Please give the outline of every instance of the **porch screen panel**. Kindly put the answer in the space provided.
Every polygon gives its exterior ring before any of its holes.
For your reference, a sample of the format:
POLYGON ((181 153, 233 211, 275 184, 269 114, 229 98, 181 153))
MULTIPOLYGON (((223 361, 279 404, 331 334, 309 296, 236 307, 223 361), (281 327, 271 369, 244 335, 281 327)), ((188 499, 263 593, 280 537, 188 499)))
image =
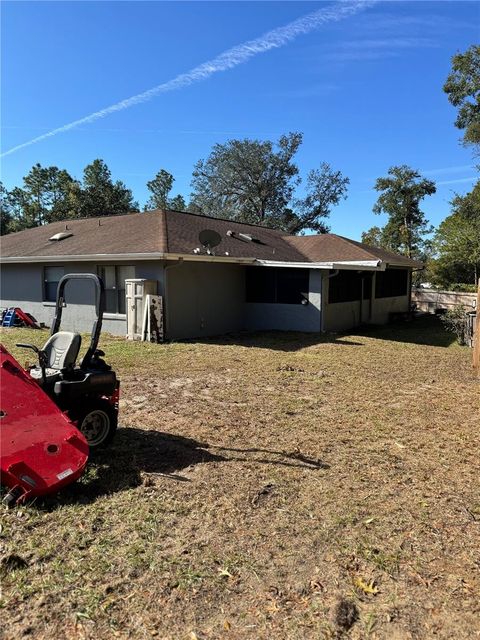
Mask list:
POLYGON ((408 291, 408 269, 387 269, 385 272, 376 272, 375 295, 376 298, 381 298, 403 296, 407 295, 408 291))
POLYGON ((309 269, 262 267, 247 267, 246 272, 246 301, 251 303, 302 304, 303 300, 308 300, 309 282, 309 269))
POLYGON ((274 268, 260 267, 247 267, 246 272, 246 301, 252 303, 274 303, 276 300, 276 291, 275 293, 276 276, 274 268))
POLYGON ((362 294, 362 274, 355 271, 343 270, 336 275, 329 279, 329 285, 328 300, 329 304, 336 303, 356 301, 360 301, 362 294))
POLYGON ((293 268, 280 268, 276 270, 277 272, 277 283, 276 281, 277 302, 285 304, 302 304, 303 300, 308 299, 309 283, 309 272, 307 269, 293 268))

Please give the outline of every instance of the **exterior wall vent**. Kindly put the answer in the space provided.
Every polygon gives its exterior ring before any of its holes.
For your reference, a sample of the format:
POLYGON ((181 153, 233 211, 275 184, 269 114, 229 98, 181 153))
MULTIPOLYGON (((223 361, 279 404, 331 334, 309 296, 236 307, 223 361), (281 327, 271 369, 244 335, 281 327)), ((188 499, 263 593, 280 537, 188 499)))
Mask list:
POLYGON ((73 233, 67 231, 65 232, 60 232, 56 234, 49 238, 49 241, 60 241, 72 236, 73 236, 73 233))

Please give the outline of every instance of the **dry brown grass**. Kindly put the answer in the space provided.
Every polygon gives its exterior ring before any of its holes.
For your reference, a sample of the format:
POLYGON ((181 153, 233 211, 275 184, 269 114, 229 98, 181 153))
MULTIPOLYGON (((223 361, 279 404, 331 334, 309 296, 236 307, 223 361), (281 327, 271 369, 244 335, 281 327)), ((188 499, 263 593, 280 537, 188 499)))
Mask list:
MULTIPOLYGON (((322 338, 300 334, 255 334, 215 341, 161 345, 133 344, 105 336, 103 345, 122 380, 121 428, 111 449, 93 457, 86 476, 76 485, 48 501, 2 513, 3 596, 2 615, 5 638, 127 638, 209 639, 312 638, 480 638, 480 490, 478 452, 479 394, 470 366, 471 351, 454 345, 433 319, 354 335, 322 338), (16 553, 27 565, 11 561, 16 553)), ((2 334, 7 347, 27 336, 41 344, 46 335, 17 330, 2 334)))

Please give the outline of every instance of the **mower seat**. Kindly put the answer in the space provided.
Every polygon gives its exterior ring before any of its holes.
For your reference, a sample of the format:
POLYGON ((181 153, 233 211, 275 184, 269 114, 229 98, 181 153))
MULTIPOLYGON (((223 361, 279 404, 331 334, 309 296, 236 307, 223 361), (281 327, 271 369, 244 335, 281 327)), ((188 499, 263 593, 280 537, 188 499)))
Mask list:
MULTIPOLYGON (((46 372, 46 383, 50 385, 57 381, 60 377, 61 372, 66 369, 74 367, 81 345, 81 337, 79 334, 70 332, 57 332, 49 338, 43 347, 42 351, 46 354, 47 361, 46 372)), ((42 369, 37 365, 30 370, 30 375, 42 384, 42 369)))

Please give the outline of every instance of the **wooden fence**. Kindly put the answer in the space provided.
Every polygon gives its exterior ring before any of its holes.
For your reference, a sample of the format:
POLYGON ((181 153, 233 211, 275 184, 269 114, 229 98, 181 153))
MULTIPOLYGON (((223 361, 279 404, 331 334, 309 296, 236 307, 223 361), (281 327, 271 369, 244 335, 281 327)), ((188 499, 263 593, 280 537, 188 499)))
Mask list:
POLYGON ((480 280, 479 278, 478 286, 476 302, 476 316, 475 321, 476 323, 474 331, 474 345, 472 359, 472 363, 473 367, 476 372, 477 376, 480 377, 480 280))
POLYGON ((438 310, 447 310, 457 305, 463 305, 466 311, 472 311, 475 306, 476 293, 471 293, 418 288, 412 290, 412 303, 415 303, 418 310, 431 313, 435 313, 438 310))

